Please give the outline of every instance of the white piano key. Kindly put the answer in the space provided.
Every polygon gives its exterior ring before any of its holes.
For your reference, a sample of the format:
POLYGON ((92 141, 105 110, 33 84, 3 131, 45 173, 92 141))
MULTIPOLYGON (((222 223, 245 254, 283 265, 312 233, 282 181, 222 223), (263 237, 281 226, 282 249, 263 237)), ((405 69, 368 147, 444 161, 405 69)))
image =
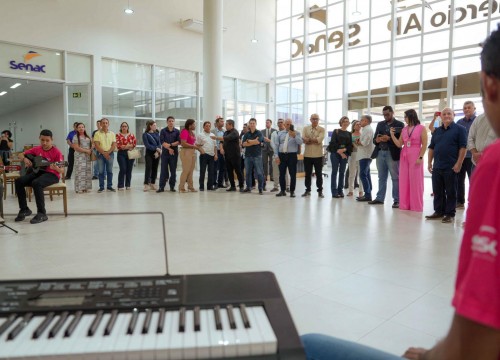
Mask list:
POLYGON ((185 329, 183 336, 183 359, 193 359, 197 358, 197 353, 196 348, 197 350, 196 338, 194 328, 194 310, 186 310, 186 314, 185 329))
MULTIPOLYGON (((45 335, 38 340, 42 342, 43 345, 38 349, 34 348, 35 355, 32 359, 48 358, 52 360, 55 359, 64 359, 69 352, 71 347, 67 346, 67 343, 71 342, 70 338, 65 338, 64 333, 65 325, 69 324, 73 317, 69 315, 61 330, 57 333, 55 337, 49 338, 50 328, 45 335)), ((60 319, 60 315, 56 315, 54 318, 53 323, 54 325, 60 319)))
POLYGON ((258 306, 254 307, 246 308, 253 312, 256 319, 257 324, 262 335, 263 339, 264 350, 265 354, 272 354, 277 352, 277 339, 267 316, 263 308, 263 307, 258 306))
POLYGON ((174 311, 165 311, 165 319, 162 333, 157 334, 155 346, 155 359, 171 359, 169 352, 170 344, 170 336, 172 331, 173 323, 173 317, 174 311))
POLYGON ((207 319, 209 330, 209 337, 211 346, 210 347, 211 358, 220 358, 224 357, 224 340, 223 331, 216 329, 216 324, 214 311, 215 310, 211 309, 207 311, 207 319))
POLYGON ((111 315, 108 313, 102 316, 100 323, 99 323, 93 336, 87 336, 85 340, 86 344, 86 348, 84 356, 84 359, 89 360, 95 360, 98 356, 101 351, 101 343, 104 341, 103 337, 104 330, 109 319, 111 315))
POLYGON ((36 351, 34 354, 31 350, 32 347, 36 347, 40 348, 43 342, 36 341, 40 339, 33 339, 32 336, 34 332, 38 327, 45 319, 45 316, 34 316, 30 321, 24 329, 12 340, 7 341, 12 348, 12 350, 9 356, 9 359, 22 359, 26 356, 36 355, 36 351))
MULTIPOLYGON (((257 321, 252 311, 250 314, 247 307, 247 311, 246 312, 249 319, 250 327, 245 329, 247 333, 249 341, 251 355, 259 355, 264 354, 264 344, 263 346, 264 341, 261 333, 257 325, 257 321)), ((243 321, 240 316, 237 316, 237 320, 241 321, 241 325, 244 326, 243 321)), ((239 327, 239 322, 238 325, 239 327)))
POLYGON ((125 316, 121 316, 122 314, 118 314, 114 325, 112 329, 110 334, 105 336, 104 332, 100 334, 103 338, 101 342, 99 351, 98 360, 113 360, 114 353, 115 349, 115 345, 120 337, 124 337, 126 333, 127 320, 126 314, 123 314, 125 316))
POLYGON ((23 321, 23 315, 19 316, 18 316, 16 320, 6 329, 0 338, 0 359, 8 359, 9 357, 15 349, 15 344, 10 340, 6 340, 8 339, 8 335, 19 323, 23 321))
POLYGON ((130 321, 132 317, 131 311, 126 313, 122 313, 118 315, 116 326, 118 325, 118 321, 122 322, 120 326, 113 330, 113 334, 115 331, 117 332, 114 343, 112 348, 113 356, 113 360, 118 359, 126 359, 127 354, 126 354, 128 346, 128 342, 130 341, 130 336, 127 335, 127 331, 130 321))
POLYGON ((142 326, 146 317, 146 313, 142 310, 138 315, 137 322, 133 333, 126 336, 130 339, 127 345, 127 360, 140 360, 140 356, 143 337, 142 330, 142 326))
POLYGON ((150 326, 147 334, 143 334, 142 342, 142 346, 141 360, 155 360, 155 354, 156 344, 157 338, 159 334, 156 333, 159 316, 159 311, 153 311, 152 314, 150 326))
POLYGON ((175 360, 179 359, 183 359, 184 335, 184 333, 179 332, 179 311, 170 311, 166 314, 171 313, 172 318, 171 322, 171 326, 166 329, 170 332, 169 337, 169 359, 175 360))
POLYGON ((87 339, 87 333, 90 326, 94 318, 94 314, 84 314, 81 318, 79 323, 70 337, 74 337, 75 340, 71 349, 70 350, 72 355, 72 359, 84 360, 84 355, 86 351, 87 339))
POLYGON ((196 340, 197 346, 197 359, 207 359, 211 357, 211 348, 210 331, 216 330, 214 325, 213 329, 209 326, 208 313, 211 310, 200 310, 200 331, 195 331, 196 340))
POLYGON ((233 330, 235 334, 237 340, 238 348, 238 356, 248 356, 252 354, 252 348, 251 350, 252 344, 248 331, 245 327, 243 322, 239 308, 234 308, 233 310, 235 325, 236 323, 236 329, 233 330))
POLYGON ((224 342, 224 358, 232 358, 237 357, 238 353, 238 346, 236 336, 234 332, 230 327, 228 315, 226 309, 221 308, 220 312, 221 316, 222 327, 224 342))

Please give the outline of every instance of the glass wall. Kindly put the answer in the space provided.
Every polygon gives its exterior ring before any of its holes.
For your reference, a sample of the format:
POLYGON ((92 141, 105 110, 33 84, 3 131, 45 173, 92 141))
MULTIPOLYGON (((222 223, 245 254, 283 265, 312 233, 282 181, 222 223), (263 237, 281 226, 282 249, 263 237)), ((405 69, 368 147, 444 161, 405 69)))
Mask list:
POLYGON ((476 100, 477 113, 483 112, 480 100, 479 75, 480 65, 478 44, 483 41, 500 20, 499 1, 447 0, 426 0, 423 7, 419 1, 400 1, 312 0, 300 1, 276 0, 276 117, 292 117, 300 128, 306 124, 311 113, 318 113, 328 132, 338 127, 339 118, 346 114, 352 119, 358 118, 363 114, 371 114, 376 122, 382 120, 382 107, 391 104, 400 120, 405 110, 413 108, 419 113, 421 118, 430 121, 434 112, 448 105, 456 109, 457 117, 461 115, 463 102, 469 99, 476 100))

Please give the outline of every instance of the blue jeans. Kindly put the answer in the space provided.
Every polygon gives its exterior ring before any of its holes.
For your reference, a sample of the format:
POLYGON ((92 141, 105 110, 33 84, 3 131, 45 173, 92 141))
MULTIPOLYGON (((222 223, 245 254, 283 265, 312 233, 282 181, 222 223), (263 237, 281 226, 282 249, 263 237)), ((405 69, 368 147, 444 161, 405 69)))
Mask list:
POLYGON ((352 342, 320 334, 308 334, 301 336, 301 338, 305 350, 307 359, 312 360, 394 360, 398 359, 400 360, 403 358, 373 348, 352 342))
POLYGON ((331 163, 332 167, 331 180, 331 190, 332 196, 339 195, 343 194, 344 181, 346 166, 347 166, 348 158, 343 159, 339 154, 335 152, 330 154, 331 163), (338 174, 338 185, 337 182, 337 172, 338 174))
POLYGON ((379 201, 384 202, 386 194, 388 174, 390 173, 392 181, 392 194, 394 202, 399 202, 399 161, 394 161, 389 150, 385 151, 379 151, 378 155, 376 159, 376 164, 378 172, 379 184, 379 189, 376 198, 379 201))
POLYGON ((368 158, 364 159, 359 160, 360 168, 359 173, 360 171, 359 176, 363 186, 363 189, 365 193, 365 198, 367 198, 371 199, 372 185, 371 177, 370 172, 370 166, 372 159, 368 158))
POLYGON ((117 161, 119 166, 118 183, 118 188, 120 189, 126 187, 131 187, 131 179, 132 171, 135 159, 128 159, 128 150, 119 150, 117 156, 117 161))
POLYGON ((456 211, 458 180, 458 174, 451 169, 433 169, 432 176, 432 184, 434 196, 433 205, 434 203, 434 210, 437 214, 454 217, 456 212, 456 211))
POLYGON ((109 154, 110 157, 109 160, 105 159, 103 155, 101 154, 98 155, 97 160, 99 172, 99 189, 104 189, 104 183, 105 171, 106 173, 107 183, 107 187, 108 189, 112 188, 113 169, 114 153, 109 154))
POLYGON ((207 154, 199 154, 200 166, 199 186, 200 190, 204 190, 205 174, 208 168, 207 185, 207 190, 212 189, 215 185, 214 177, 215 175, 215 166, 214 168, 215 163, 214 156, 207 154))
POLYGON ((176 179, 176 173, 178 158, 178 153, 176 150, 172 156, 163 148, 161 158, 161 167, 159 185, 160 190, 165 188, 167 180, 169 181, 170 190, 175 189, 176 179))
POLYGON ((255 157, 245 157, 245 163, 246 181, 247 189, 252 189, 252 176, 254 169, 257 176, 258 182, 258 187, 259 191, 263 190, 264 184, 263 169, 262 158, 259 156, 255 157))

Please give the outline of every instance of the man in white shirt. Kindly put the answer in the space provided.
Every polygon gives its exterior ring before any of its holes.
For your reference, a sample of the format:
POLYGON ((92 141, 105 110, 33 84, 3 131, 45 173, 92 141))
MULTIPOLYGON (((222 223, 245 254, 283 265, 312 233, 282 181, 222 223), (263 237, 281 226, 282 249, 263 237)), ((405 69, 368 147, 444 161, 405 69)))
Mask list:
POLYGON ((357 156, 359 160, 359 177, 362 182, 365 193, 363 197, 359 197, 355 200, 365 202, 372 201, 372 185, 370 171, 371 157, 374 147, 374 145, 372 141, 374 132, 371 126, 372 119, 370 115, 363 115, 360 121, 362 129, 360 138, 356 140, 357 148, 357 156))
POLYGON ((197 136, 197 140, 196 142, 198 146, 201 146, 199 158, 200 162, 199 191, 204 191, 205 173, 208 168, 207 185, 207 190, 210 191, 216 190, 215 183, 215 161, 217 161, 217 154, 216 141, 213 137, 213 135, 210 131, 211 127, 211 123, 209 121, 205 121, 203 125, 203 131, 197 136))

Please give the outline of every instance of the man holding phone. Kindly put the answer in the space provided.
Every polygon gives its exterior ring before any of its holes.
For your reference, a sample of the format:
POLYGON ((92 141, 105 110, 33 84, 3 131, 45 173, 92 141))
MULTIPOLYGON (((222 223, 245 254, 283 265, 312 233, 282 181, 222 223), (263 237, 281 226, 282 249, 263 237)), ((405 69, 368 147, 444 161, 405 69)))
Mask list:
POLYGON ((295 195, 297 164, 297 157, 299 148, 303 141, 300 133, 295 131, 291 119, 286 119, 285 124, 285 129, 278 132, 277 136, 274 138, 275 144, 275 148, 278 149, 278 154, 274 153, 273 158, 279 166, 280 178, 280 192, 275 196, 280 197, 286 196, 286 182, 285 178, 286 170, 288 169, 290 176, 290 197, 294 198, 295 195))
POLYGON ((393 208, 399 208, 399 162, 401 149, 396 146, 392 140, 390 134, 390 128, 395 127, 395 135, 398 139, 401 134, 404 124, 394 118, 394 112, 391 106, 384 106, 383 111, 384 121, 378 123, 375 132, 373 140, 375 148, 371 158, 376 159, 379 181, 379 189, 376 198, 367 204, 375 205, 384 204, 386 194, 388 174, 390 173, 392 181, 393 208))

